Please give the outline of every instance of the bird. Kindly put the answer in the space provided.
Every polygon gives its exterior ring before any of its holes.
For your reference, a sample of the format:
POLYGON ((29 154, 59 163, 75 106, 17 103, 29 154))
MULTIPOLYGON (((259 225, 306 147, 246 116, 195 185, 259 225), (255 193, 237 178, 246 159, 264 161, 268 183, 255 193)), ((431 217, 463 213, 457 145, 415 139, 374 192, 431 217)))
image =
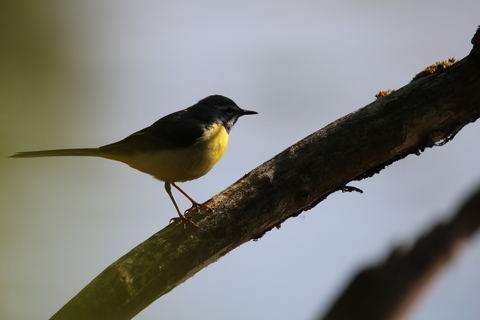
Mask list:
POLYGON ((196 202, 176 184, 197 179, 210 171, 223 155, 228 145, 229 134, 239 117, 247 115, 259 114, 255 111, 240 109, 233 100, 221 95, 210 95, 187 108, 170 114, 163 117, 149 126, 128 136, 122 140, 96 148, 84 148, 31 151, 14 153, 10 158, 25 158, 67 156, 87 156, 98 157, 122 162, 137 170, 150 175, 156 179, 164 182, 164 186, 178 214, 178 218, 170 219, 199 228, 191 219, 182 214, 171 191, 171 185, 181 193, 192 203, 192 207, 186 210, 185 214, 200 208, 211 210, 207 205, 196 202))

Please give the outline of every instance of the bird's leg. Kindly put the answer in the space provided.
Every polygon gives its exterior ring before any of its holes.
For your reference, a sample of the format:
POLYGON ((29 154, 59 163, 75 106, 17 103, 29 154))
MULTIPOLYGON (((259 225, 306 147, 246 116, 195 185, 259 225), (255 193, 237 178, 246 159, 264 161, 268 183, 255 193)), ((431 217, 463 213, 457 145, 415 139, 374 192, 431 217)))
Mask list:
MULTIPOLYGON (((180 220, 185 224, 189 224, 198 229, 200 229, 200 227, 182 214, 175 200, 171 191, 171 184, 167 182, 165 182, 165 189, 174 205, 175 209, 176 209, 179 216, 179 218, 172 218, 169 222, 175 221, 173 222, 180 220)), ((176 188, 180 190, 174 183, 172 183, 176 188)), ((187 197, 190 199, 188 196, 187 197)))
POLYGON ((171 186, 172 185, 184 195, 187 199, 191 201, 192 205, 192 207, 186 210, 185 213, 187 215, 194 209, 198 210, 197 211, 197 213, 192 216, 194 216, 201 213, 200 210, 200 208, 202 208, 208 211, 212 211, 212 209, 204 204, 201 204, 193 200, 190 196, 174 183, 171 183, 171 186))

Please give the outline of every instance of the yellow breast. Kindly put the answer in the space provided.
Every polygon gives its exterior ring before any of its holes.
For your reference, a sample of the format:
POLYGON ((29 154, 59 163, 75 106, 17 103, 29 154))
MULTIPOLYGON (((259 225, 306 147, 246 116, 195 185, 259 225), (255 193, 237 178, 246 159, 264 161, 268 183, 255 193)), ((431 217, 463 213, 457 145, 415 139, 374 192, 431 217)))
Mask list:
POLYGON ((129 161, 122 161, 136 169, 149 174, 162 181, 171 182, 182 182, 196 179, 208 173, 223 155, 228 145, 228 134, 223 125, 215 124, 196 142, 190 147, 161 150, 145 154, 139 154, 129 161))

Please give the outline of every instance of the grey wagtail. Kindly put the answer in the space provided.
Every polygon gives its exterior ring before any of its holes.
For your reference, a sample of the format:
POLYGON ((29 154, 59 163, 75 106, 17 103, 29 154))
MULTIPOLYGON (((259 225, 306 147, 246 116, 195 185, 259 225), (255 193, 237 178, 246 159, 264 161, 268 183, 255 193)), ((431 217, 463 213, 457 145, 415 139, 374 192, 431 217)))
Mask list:
POLYGON ((171 219, 187 222, 198 228, 196 224, 192 222, 182 214, 171 192, 172 185, 192 202, 192 207, 185 212, 189 213, 192 209, 201 207, 210 210, 206 205, 198 203, 185 193, 176 183, 197 179, 209 172, 222 156, 226 150, 230 131, 240 116, 254 114, 258 112, 240 109, 230 98, 219 95, 213 95, 207 97, 190 107, 165 116, 148 127, 130 135, 123 140, 97 148, 64 149, 23 152, 13 154, 10 158, 21 158, 63 156, 95 156, 122 162, 161 181, 165 182, 165 188, 180 218, 171 219))

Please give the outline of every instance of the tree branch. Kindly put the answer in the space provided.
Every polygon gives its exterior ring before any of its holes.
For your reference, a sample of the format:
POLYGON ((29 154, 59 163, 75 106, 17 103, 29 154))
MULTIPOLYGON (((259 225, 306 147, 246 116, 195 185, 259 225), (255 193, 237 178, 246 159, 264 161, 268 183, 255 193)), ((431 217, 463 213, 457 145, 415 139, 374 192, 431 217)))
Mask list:
POLYGON ((357 274, 341 295, 332 306, 325 316, 318 318, 324 320, 352 319, 387 320, 401 319, 410 310, 419 294, 433 279, 445 264, 452 260, 462 246, 480 227, 480 187, 474 193, 449 222, 439 224, 426 234, 418 239, 411 249, 397 248, 393 250, 384 263, 366 268, 357 274))
POLYGON ((201 227, 201 231, 186 229, 180 224, 169 225, 126 254, 107 268, 54 315, 51 319, 130 319, 154 301, 230 251, 249 240, 257 238, 287 219, 313 207, 330 194, 338 190, 343 190, 348 182, 371 176, 390 164, 412 153, 418 154, 426 148, 449 140, 465 125, 476 120, 480 115, 480 57, 477 43, 469 56, 445 70, 414 81, 402 88, 336 121, 307 137, 258 167, 221 193, 213 197, 207 205, 215 211, 195 217, 194 221, 201 227))

